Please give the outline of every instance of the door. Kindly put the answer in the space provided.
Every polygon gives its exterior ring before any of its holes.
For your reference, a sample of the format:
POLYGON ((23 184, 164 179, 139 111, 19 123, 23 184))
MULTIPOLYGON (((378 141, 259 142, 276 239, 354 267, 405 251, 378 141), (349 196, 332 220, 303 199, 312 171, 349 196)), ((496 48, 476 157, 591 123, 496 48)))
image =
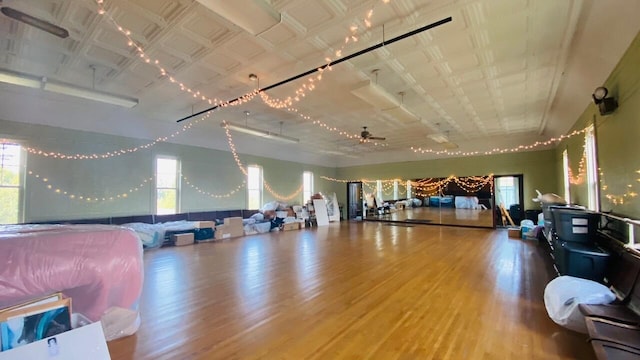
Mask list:
POLYGON ((348 209, 348 220, 357 219, 362 219, 363 213, 363 201, 362 182, 348 182, 347 185, 348 209))
MULTIPOLYGON (((498 205, 503 205, 516 225, 520 225, 520 221, 524 219, 523 177, 523 175, 503 175, 494 177, 496 208, 499 209, 498 205)), ((501 220, 499 220, 498 225, 502 225, 501 220)), ((499 215, 497 219, 501 219, 499 215)))

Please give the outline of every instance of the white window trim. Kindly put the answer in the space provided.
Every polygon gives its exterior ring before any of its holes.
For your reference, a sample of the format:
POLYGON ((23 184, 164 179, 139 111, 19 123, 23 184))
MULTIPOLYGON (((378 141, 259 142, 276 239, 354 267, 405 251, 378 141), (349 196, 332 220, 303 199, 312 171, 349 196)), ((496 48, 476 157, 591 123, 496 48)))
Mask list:
POLYGON ((154 173, 156 177, 156 180, 154 192, 154 214, 158 214, 158 189, 173 189, 175 188, 158 188, 158 180, 157 178, 158 172, 157 164, 159 159, 167 159, 176 161, 176 188, 175 186, 176 195, 176 199, 175 210, 174 214, 181 213, 181 162, 179 158, 175 156, 167 155, 157 155, 155 159, 154 166, 154 173))
POLYGON ((314 194, 314 173, 310 171, 304 171, 303 174, 303 180, 302 178, 303 184, 303 203, 310 200, 312 195, 314 194), (308 192, 307 192, 304 186, 305 184, 305 175, 309 173, 310 181, 310 188, 308 192), (308 197, 306 194, 308 193, 308 197))
POLYGON ((264 195, 264 180, 263 182, 264 177, 263 168, 259 165, 253 164, 247 166, 247 208, 253 210, 250 205, 250 201, 251 195, 250 197, 251 190, 255 190, 250 187, 249 175, 249 168, 253 167, 259 169, 259 174, 260 176, 258 189, 254 189, 259 191, 258 208, 259 209, 263 203, 264 195))
POLYGON ((570 188, 570 183, 569 162, 568 151, 569 150, 565 149, 562 154, 563 158, 562 160, 563 162, 563 178, 564 194, 564 198, 568 205, 569 204, 571 203, 570 188))
MULTIPOLYGON (((18 175, 19 179, 18 192, 18 196, 17 223, 21 223, 24 222, 25 216, 25 207, 24 198, 26 182, 25 175, 26 177, 26 161, 27 153, 25 149, 25 145, 19 141, 13 139, 7 138, 0 138, 0 144, 14 144, 20 146, 20 160, 18 165, 19 171, 18 175)), ((14 186, 6 186, 8 187, 15 188, 14 186)))
POLYGON ((586 171, 587 173, 588 206, 589 210, 600 211, 599 186, 599 182, 597 158, 596 143, 595 131, 593 126, 590 126, 585 134, 585 148, 587 167, 586 171))

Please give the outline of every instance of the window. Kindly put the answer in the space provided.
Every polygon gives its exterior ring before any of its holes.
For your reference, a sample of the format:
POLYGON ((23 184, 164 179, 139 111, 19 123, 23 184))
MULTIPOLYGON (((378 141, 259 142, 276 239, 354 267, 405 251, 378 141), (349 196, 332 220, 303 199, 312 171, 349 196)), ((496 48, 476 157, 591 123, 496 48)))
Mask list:
POLYGON ((565 149, 563 152, 563 174, 564 194, 564 198, 568 205, 569 204, 571 203, 570 198, 570 181, 569 164, 568 151, 565 149))
MULTIPOLYGON (((381 180, 377 180, 376 183, 376 200, 380 202, 382 202, 383 201, 382 194, 383 193, 382 188, 382 182, 381 180)), ((380 203, 379 206, 381 206, 380 203)))
POLYGON ((305 203, 309 200, 310 200, 313 193, 314 177, 312 172, 306 171, 304 172, 303 173, 303 203, 305 203))
POLYGON ((176 158, 162 157, 158 157, 156 160, 156 214, 174 214, 178 212, 179 196, 179 162, 176 158))
POLYGON ((22 185, 21 166, 21 146, 16 143, 6 142, 0 139, 0 224, 15 224, 21 222, 21 213, 20 198, 22 185))
POLYGON ((249 165, 247 171, 247 178, 248 200, 248 209, 258 209, 261 207, 262 201, 263 181, 262 170, 261 166, 253 165, 249 165))
POLYGON ((519 196, 518 179, 514 177, 510 176, 506 176, 502 177, 495 177, 496 187, 496 196, 498 203, 502 203, 506 209, 509 209, 511 205, 519 203, 519 196))
POLYGON ((393 200, 398 200, 399 198, 398 185, 398 180, 394 180, 393 187, 393 200))
POLYGON ((590 210, 599 211, 600 207, 598 188, 598 168, 596 152, 596 140, 593 126, 590 126, 585 135, 585 143, 587 175, 588 201, 588 207, 590 210))
POLYGON ((406 198, 409 199, 412 197, 412 190, 411 181, 409 180, 407 180, 406 187, 406 198))

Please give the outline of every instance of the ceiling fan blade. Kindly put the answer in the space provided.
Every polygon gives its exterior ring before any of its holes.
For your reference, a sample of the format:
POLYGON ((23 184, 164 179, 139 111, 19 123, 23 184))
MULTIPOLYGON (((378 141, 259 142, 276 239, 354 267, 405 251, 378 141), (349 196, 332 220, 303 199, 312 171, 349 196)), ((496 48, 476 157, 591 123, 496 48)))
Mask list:
POLYGON ((66 38, 69 36, 69 32, 65 29, 55 25, 49 22, 32 16, 15 9, 8 7, 2 7, 0 10, 6 16, 16 20, 27 24, 47 32, 53 35, 57 36, 61 38, 66 38))
POLYGON ((386 140, 386 137, 373 137, 371 136, 367 138, 370 140, 386 140))

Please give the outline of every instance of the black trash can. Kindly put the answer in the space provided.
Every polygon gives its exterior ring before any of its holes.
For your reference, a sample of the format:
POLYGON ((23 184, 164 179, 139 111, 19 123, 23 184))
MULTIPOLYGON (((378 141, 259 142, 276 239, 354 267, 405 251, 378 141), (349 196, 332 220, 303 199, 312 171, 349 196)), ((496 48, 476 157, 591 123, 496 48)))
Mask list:
POLYGON ((538 222, 538 214, 539 214, 543 211, 539 210, 525 210, 525 219, 530 220, 534 222, 534 224, 537 224, 538 222))

